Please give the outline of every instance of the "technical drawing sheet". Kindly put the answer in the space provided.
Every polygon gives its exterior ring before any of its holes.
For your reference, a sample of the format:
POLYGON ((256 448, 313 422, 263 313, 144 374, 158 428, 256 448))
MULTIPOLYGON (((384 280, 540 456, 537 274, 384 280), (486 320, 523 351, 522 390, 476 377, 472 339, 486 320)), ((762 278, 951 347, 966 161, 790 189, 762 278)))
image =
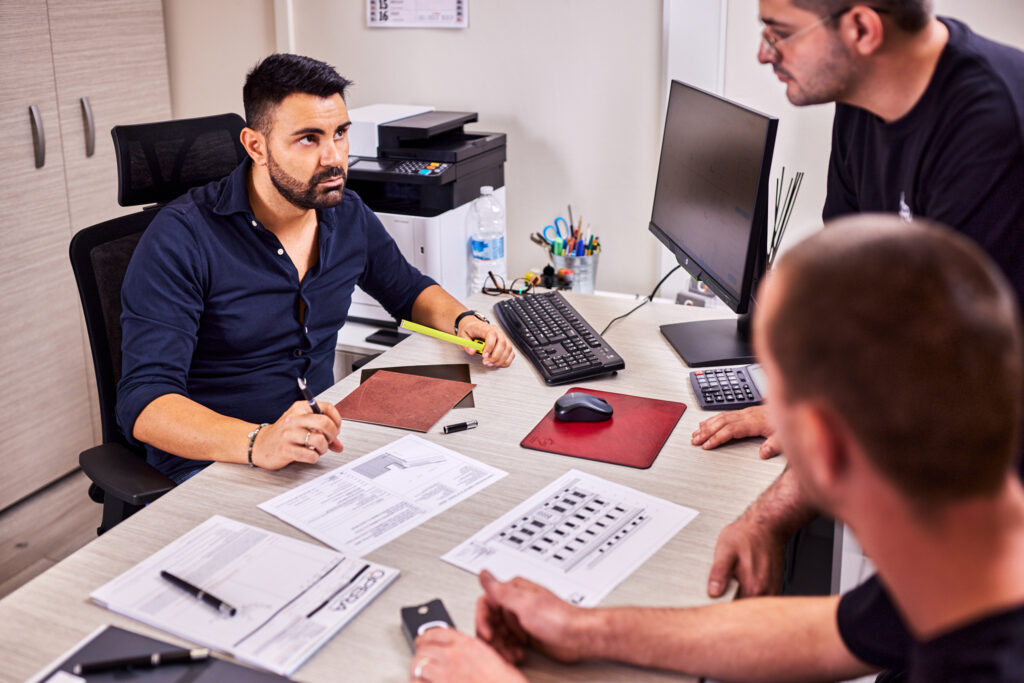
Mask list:
POLYGON ((257 506, 339 551, 358 556, 365 555, 506 476, 506 472, 414 435, 408 435, 257 506))
POLYGON ((697 516, 697 511, 573 469, 442 557, 445 561, 474 573, 487 569, 503 582, 519 575, 542 585, 569 602, 583 606, 594 606, 670 539, 697 516))

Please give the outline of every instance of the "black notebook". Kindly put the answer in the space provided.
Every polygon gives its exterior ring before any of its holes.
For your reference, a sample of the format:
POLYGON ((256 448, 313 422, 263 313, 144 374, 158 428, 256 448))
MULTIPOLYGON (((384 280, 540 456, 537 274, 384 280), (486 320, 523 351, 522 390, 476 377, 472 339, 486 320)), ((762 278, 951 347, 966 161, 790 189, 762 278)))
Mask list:
MULTIPOLYGON (((211 656, 206 660, 183 664, 172 664, 158 667, 113 671, 88 675, 85 679, 90 683, 141 681, 148 683, 225 682, 255 682, 286 681, 290 679, 211 656)), ((78 680, 74 678, 61 677, 57 672, 71 672, 76 664, 163 652, 182 649, 178 646, 113 626, 103 626, 62 657, 59 664, 50 665, 43 673, 32 680, 44 682, 78 680)))

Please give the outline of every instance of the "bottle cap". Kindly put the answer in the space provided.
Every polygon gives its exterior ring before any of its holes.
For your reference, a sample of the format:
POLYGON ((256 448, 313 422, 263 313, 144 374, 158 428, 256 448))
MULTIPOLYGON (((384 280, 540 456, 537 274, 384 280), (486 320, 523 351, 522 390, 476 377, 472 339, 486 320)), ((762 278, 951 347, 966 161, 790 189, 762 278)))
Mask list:
POLYGON ((494 190, 493 186, 480 186, 480 193, 483 195, 492 195, 494 190))

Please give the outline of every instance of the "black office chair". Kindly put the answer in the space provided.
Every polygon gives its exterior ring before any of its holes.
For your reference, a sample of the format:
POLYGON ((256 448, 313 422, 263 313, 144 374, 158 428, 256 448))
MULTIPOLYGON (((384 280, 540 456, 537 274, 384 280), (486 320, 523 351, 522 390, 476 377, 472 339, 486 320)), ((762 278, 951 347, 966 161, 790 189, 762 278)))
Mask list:
POLYGON ((103 443, 80 453, 79 463, 91 482, 89 497, 103 504, 103 517, 97 533, 102 534, 173 487, 175 483, 147 464, 144 450, 129 443, 117 426, 115 411, 117 384, 121 376, 121 286, 129 263, 138 241, 161 206, 192 188, 228 175, 246 155, 238 136, 245 122, 236 113, 214 116, 112 128, 118 172, 118 201, 123 207, 154 203, 140 211, 80 230, 70 241, 70 258, 80 294, 91 347, 99 400, 103 443))

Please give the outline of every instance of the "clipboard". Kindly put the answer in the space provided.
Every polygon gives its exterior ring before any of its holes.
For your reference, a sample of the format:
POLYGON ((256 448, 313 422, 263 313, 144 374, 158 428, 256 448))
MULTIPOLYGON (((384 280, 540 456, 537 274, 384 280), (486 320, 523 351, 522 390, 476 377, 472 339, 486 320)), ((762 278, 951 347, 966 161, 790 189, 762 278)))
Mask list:
POLYGON ((645 469, 651 466, 686 409, 686 405, 682 403, 602 391, 574 386, 566 392, 584 392, 604 399, 611 404, 614 412, 611 418, 603 422, 565 422, 555 419, 553 407, 522 441, 520 445, 529 449, 645 469))

